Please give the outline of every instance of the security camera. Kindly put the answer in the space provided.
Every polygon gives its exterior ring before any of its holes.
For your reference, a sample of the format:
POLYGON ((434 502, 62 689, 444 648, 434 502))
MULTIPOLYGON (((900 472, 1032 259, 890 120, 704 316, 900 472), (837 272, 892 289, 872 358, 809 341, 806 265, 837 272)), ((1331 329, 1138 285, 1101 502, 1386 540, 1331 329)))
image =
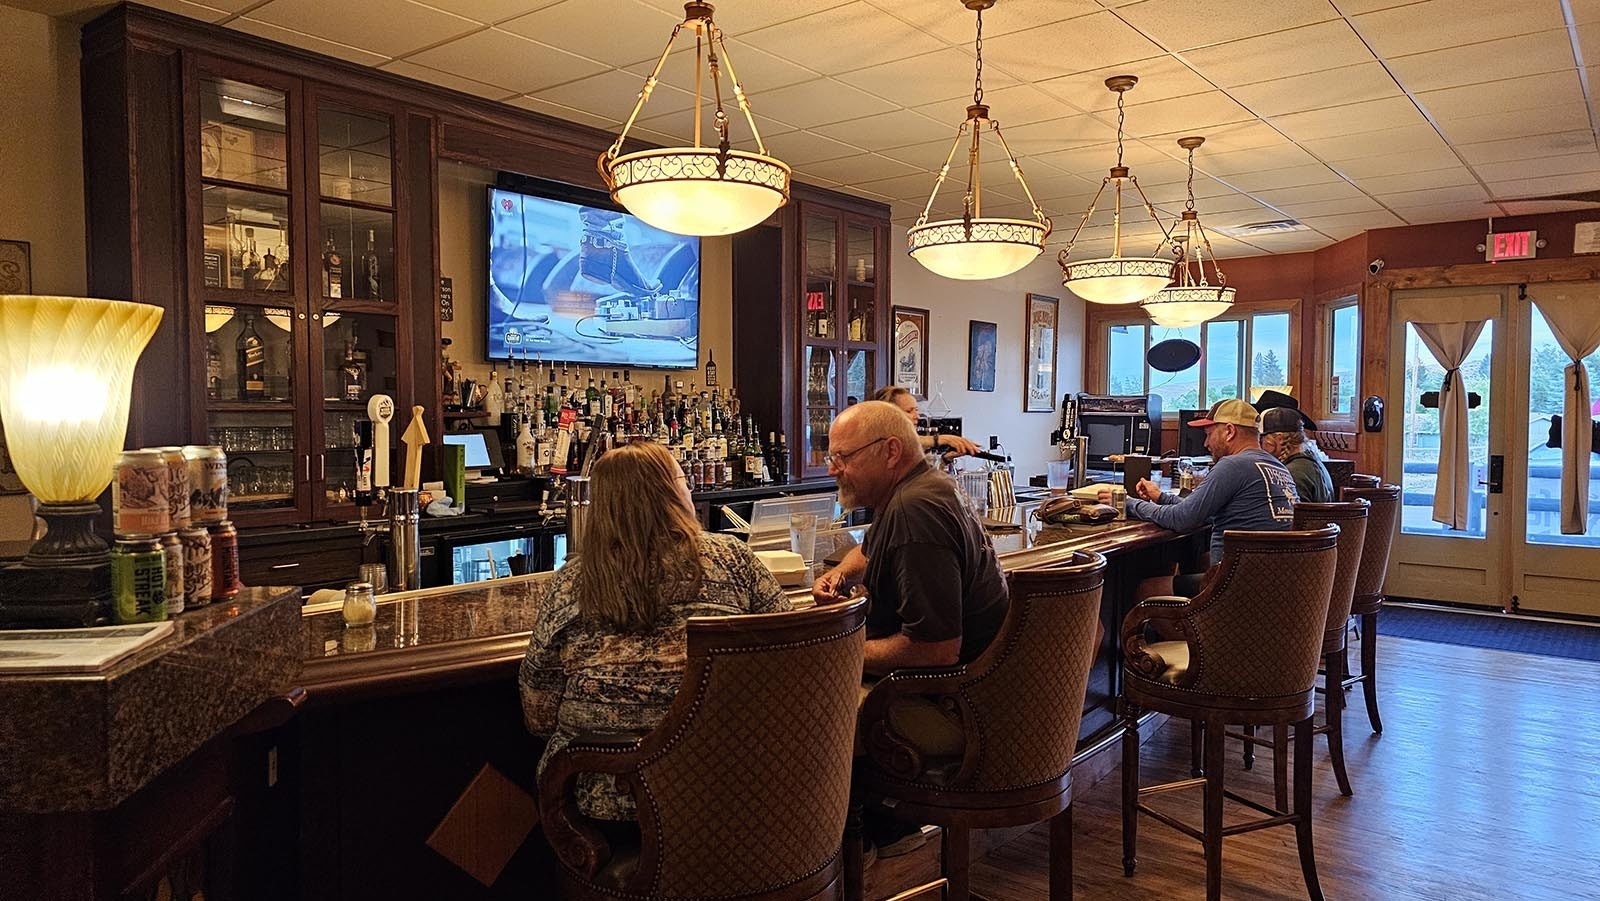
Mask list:
POLYGON ((1385 267, 1385 261, 1381 258, 1369 261, 1368 268, 1369 273, 1374 276, 1378 275, 1385 267))

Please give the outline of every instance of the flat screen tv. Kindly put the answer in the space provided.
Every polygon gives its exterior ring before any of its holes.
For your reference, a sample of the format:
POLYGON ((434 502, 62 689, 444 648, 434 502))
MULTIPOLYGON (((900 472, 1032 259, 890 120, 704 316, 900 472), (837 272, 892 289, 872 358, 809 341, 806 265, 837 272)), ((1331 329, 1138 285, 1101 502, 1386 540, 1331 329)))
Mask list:
POLYGON ((491 360, 532 358, 596 365, 686 369, 696 368, 700 305, 700 239, 661 231, 620 210, 602 195, 543 183, 503 181, 488 189, 487 357, 491 360))

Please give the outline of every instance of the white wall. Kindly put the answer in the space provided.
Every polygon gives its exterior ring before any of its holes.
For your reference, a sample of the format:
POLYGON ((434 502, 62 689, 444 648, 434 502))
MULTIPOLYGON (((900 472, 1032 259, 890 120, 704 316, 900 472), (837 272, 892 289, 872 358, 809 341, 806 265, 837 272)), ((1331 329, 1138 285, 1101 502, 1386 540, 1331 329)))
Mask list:
POLYGON ((905 254, 905 229, 896 225, 891 234, 891 297, 894 304, 930 310, 929 367, 930 400, 920 405, 925 412, 936 405, 940 389, 952 415, 963 416, 963 434, 986 448, 989 435, 996 435, 1015 463, 1018 484, 1045 471, 1045 462, 1058 458, 1048 434, 1058 426, 1060 395, 1083 390, 1085 303, 1061 286, 1061 273, 1053 254, 1047 252, 1016 274, 992 281, 970 282, 953 280, 932 274, 905 254), (1025 295, 1032 292, 1060 299, 1056 390, 1057 410, 1049 413, 1023 413, 1025 295), (967 392, 968 326, 971 319, 997 323, 997 359, 994 392, 967 392))

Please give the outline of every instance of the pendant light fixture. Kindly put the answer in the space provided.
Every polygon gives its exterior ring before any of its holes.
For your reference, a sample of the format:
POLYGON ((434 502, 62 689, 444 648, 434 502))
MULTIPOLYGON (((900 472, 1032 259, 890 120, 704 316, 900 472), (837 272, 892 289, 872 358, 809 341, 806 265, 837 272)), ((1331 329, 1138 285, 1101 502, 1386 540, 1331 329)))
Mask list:
POLYGON ((1156 324, 1169 327, 1182 328, 1200 324, 1222 314, 1234 304, 1236 289, 1228 287, 1195 207, 1194 194, 1194 151, 1204 143, 1204 137, 1190 136, 1179 139, 1178 144, 1188 152, 1187 206, 1181 215, 1182 233, 1175 226, 1171 239, 1177 259, 1177 283, 1161 290, 1142 304, 1156 324), (1217 284, 1210 284, 1205 272, 1205 259, 1209 256, 1217 284))
POLYGON ((1003 136, 998 121, 989 118, 989 108, 983 101, 982 16, 995 0, 961 0, 965 7, 977 13, 976 74, 973 99, 917 224, 908 230, 908 253, 933 273, 953 279, 974 280, 997 278, 1018 271, 1042 252, 1044 242, 1051 230, 1051 221, 1043 214, 1026 183, 1020 167, 1003 136), (982 216, 981 153, 981 133, 986 129, 992 130, 1033 212, 1033 220, 986 218, 982 216), (932 206, 969 129, 971 133, 968 151, 968 177, 961 218, 927 222, 932 206))
POLYGON ((1137 76, 1119 75, 1105 79, 1106 87, 1117 94, 1117 161, 1095 195, 1073 235, 1058 256, 1058 262, 1063 272, 1063 285, 1086 301, 1103 304, 1130 304, 1139 302, 1153 295, 1172 281, 1174 262, 1158 256, 1125 258, 1122 254, 1122 205, 1124 182, 1131 183, 1149 215, 1161 230, 1163 236, 1154 249, 1157 255, 1171 237, 1123 160, 1124 97, 1138 82, 1137 76), (1095 211, 1100 198, 1109 184, 1114 190, 1112 256, 1076 262, 1069 262, 1072 249, 1080 233, 1095 211))
POLYGON ((759 224, 789 199, 790 167, 767 154, 745 95, 728 56, 721 29, 713 22, 714 5, 705 1, 685 3, 685 20, 674 29, 651 75, 647 78, 633 110, 613 144, 598 159, 598 168, 614 199, 634 215, 652 226, 678 234, 704 236, 733 234, 759 224), (621 155, 622 145, 654 89, 678 35, 686 28, 695 32, 696 62, 693 146, 652 149, 621 155), (725 65, 734 96, 755 140, 757 153, 732 150, 729 139, 729 118, 724 110, 720 76, 725 65), (702 63, 709 69, 715 100, 714 126, 717 141, 714 147, 702 146, 702 63))

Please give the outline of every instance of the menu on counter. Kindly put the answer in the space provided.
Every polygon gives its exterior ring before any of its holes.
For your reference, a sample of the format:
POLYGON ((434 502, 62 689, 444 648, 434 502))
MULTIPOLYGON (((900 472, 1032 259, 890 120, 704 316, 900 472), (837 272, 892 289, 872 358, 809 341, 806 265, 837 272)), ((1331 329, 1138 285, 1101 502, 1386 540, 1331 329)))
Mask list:
POLYGON ((132 653, 170 635, 175 627, 171 621, 90 628, 0 631, 0 674, 82 673, 103 670, 132 653))

